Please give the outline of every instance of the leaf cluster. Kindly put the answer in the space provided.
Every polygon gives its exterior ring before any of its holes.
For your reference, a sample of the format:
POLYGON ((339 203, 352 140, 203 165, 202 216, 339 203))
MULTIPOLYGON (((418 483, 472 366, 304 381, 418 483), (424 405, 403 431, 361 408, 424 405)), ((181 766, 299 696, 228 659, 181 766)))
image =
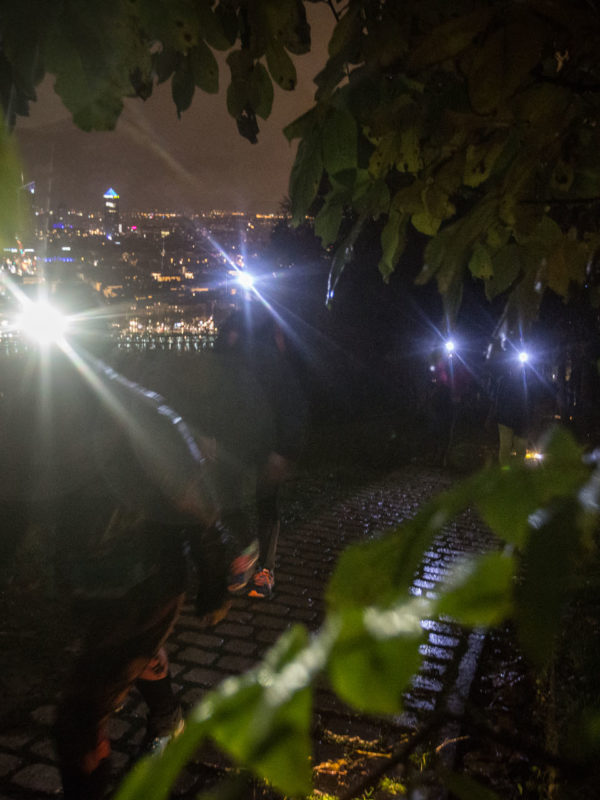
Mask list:
POLYGON ((299 224, 326 186, 314 225, 325 246, 338 244, 332 260, 332 289, 351 256, 354 241, 366 219, 381 218, 381 273, 386 280, 400 262, 410 228, 428 238, 419 283, 435 279, 451 315, 458 309, 466 274, 483 282, 488 300, 505 295, 511 312, 535 318, 546 288, 567 299, 572 288, 585 285, 587 267, 599 247, 598 229, 593 216, 573 212, 596 207, 600 196, 598 146, 600 13, 594 3, 574 2, 567 7, 552 0, 457 0, 451 3, 411 0, 402 3, 350 0, 334 31, 325 68, 318 76, 314 107, 285 129, 289 139, 301 139, 290 185, 294 221, 299 224), (353 228, 341 224, 348 212, 356 222, 353 228))
POLYGON ((306 53, 310 48, 310 30, 301 0, 117 0, 113 2, 62 0, 27 0, 21 3, 3 3, 0 12, 0 89, 5 115, 12 126, 17 114, 28 114, 28 102, 36 100, 36 88, 47 73, 54 77, 56 91, 82 130, 113 130, 122 110, 124 97, 135 96, 147 99, 157 84, 169 80, 178 116, 192 103, 196 88, 213 94, 219 91, 219 68, 214 51, 230 51, 227 61, 232 75, 226 102, 243 135, 256 140, 256 116, 267 118, 271 110, 274 82, 288 91, 296 85, 296 70, 290 55, 306 53))
MULTIPOLYGON (((577 584, 578 568, 594 547, 592 534, 598 523, 600 469, 584 463, 580 449, 565 431, 554 430, 548 439, 544 467, 488 468, 431 501, 413 519, 371 541, 354 545, 343 553, 326 592, 327 616, 322 629, 311 639, 301 625, 286 633, 256 668, 240 677, 230 678, 206 696, 189 717, 185 732, 169 746, 162 760, 145 760, 137 766, 122 786, 117 800, 166 797, 176 776, 204 740, 211 739, 233 759, 289 796, 310 793, 311 722, 312 695, 316 681, 325 677, 339 697, 357 709, 368 713, 397 714, 402 710, 403 696, 419 666, 423 619, 441 617, 481 629, 514 619, 523 651, 540 671, 551 663, 565 608, 577 584), (433 599, 411 596, 410 587, 416 570, 436 534, 466 508, 474 508, 505 544, 502 549, 461 562, 433 599)), ((440 773, 440 780, 456 781, 455 777, 440 773)), ((591 738, 586 752, 596 752, 591 738)))

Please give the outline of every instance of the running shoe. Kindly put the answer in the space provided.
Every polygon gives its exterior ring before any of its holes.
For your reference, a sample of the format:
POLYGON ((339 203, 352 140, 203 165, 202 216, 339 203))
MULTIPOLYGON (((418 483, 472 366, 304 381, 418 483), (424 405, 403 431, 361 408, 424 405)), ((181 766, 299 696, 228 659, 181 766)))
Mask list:
POLYGON ((274 576, 273 571, 267 568, 263 568, 256 572, 252 578, 248 595, 250 597, 266 599, 270 599, 274 585, 274 576))

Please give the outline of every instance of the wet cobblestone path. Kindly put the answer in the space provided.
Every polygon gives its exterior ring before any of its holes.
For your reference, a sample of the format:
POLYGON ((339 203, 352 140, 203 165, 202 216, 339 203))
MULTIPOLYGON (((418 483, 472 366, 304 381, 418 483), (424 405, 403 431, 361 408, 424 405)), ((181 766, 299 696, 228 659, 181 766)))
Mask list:
MULTIPOLYGON (((363 482, 349 484, 331 476, 322 480, 301 478, 285 492, 284 524, 279 546, 275 590, 271 602, 237 597, 227 618, 214 628, 201 628, 190 606, 184 612, 168 644, 175 684, 184 707, 190 707, 225 677, 242 672, 255 665, 284 630, 299 622, 316 631, 323 618, 323 590, 341 551, 353 541, 362 540, 413 516, 427 498, 449 486, 451 480, 444 472, 409 466, 383 476, 370 475, 363 482)), ((405 738, 435 712, 446 707, 458 720, 477 667, 484 636, 478 632, 466 633, 452 624, 423 620, 427 638, 422 648, 423 662, 405 701, 405 711, 400 717, 383 719, 359 714, 346 706, 324 685, 318 687, 315 696, 314 757, 315 789, 336 796, 375 764, 383 763, 405 738)), ((26 726, 0 731, 0 800, 31 800, 61 794, 50 728, 55 710, 51 697, 47 703, 33 710, 26 726)), ((412 586, 413 595, 428 594, 445 577, 452 562, 466 552, 480 552, 494 545, 490 534, 467 513, 446 528, 426 555, 412 586)), ((126 706, 111 722, 115 778, 128 769, 144 734, 144 708, 139 696, 133 692, 126 706)), ((178 781, 174 796, 192 797, 219 777, 227 766, 220 754, 205 748, 178 781)), ((460 722, 443 730, 447 758, 452 760, 453 742, 460 737, 460 722)), ((268 792, 255 787, 249 797, 267 797, 268 792)))

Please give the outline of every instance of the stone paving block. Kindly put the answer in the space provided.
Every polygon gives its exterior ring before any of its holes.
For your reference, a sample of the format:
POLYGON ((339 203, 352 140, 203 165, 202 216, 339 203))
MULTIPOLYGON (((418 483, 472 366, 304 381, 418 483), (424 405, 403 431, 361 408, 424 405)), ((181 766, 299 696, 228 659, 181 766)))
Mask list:
POLYGON ((437 693, 441 692, 443 689, 443 683, 439 680, 434 679, 418 673, 413 679, 412 684, 415 688, 437 693))
POLYGON ((255 637, 256 641, 268 644, 273 644, 279 639, 281 635, 281 631, 276 629, 264 629, 258 631, 255 637))
POLYGON ((0 777, 4 777, 18 768, 22 762, 18 756, 4 753, 0 753, 0 777))
MULTIPOLYGON (((287 616, 290 612, 290 608, 284 604, 280 602, 279 597, 277 602, 271 601, 261 602, 259 599, 260 607, 260 612, 266 614, 274 616, 287 616)), ((254 617, 254 621, 256 621, 256 617, 254 617)))
POLYGON ((36 708, 31 714, 32 718, 41 725, 50 726, 54 724, 56 716, 56 707, 53 703, 36 708))
POLYGON ((241 674, 249 670, 257 664, 257 660, 231 655, 228 655, 221 657, 217 663, 217 667, 233 674, 241 674))
POLYGON ((442 661, 448 661, 452 660, 453 656, 452 650, 433 646, 426 644, 419 645, 419 652, 424 656, 430 659, 434 659, 442 661))
POLYGON ((252 636, 254 632, 253 627, 248 625, 242 625, 231 623, 225 621, 214 628, 216 634, 220 636, 228 636, 244 638, 252 636))
POLYGON ((263 613, 264 614, 258 614, 255 618, 255 624, 258 629, 265 628, 275 629, 282 631, 290 627, 292 623, 290 619, 278 617, 272 617, 263 613))
POLYGON ((241 609, 232 608, 228 613, 226 618, 226 622, 231 623, 236 623, 242 625, 251 625, 253 620, 253 614, 247 610, 245 611, 241 609))
POLYGON ((17 732, 8 732, 10 733, 0 735, 0 746, 5 747, 10 750, 18 750, 24 747, 36 737, 30 732, 25 733, 17 732))
POLYGON ((37 763, 26 767, 13 775, 12 780, 13 783, 25 789, 42 794, 56 794, 61 790, 62 785, 58 769, 52 765, 37 763))
POLYGON ((196 667, 185 673, 183 676, 184 681, 205 686, 214 686, 221 682, 228 674, 214 670, 213 670, 196 667))
POLYGON ((208 649, 217 649, 221 647, 224 641, 224 637, 211 634, 207 634, 190 631, 185 631, 174 634, 177 641, 188 643, 200 647, 208 649))
POLYGON ((182 661, 188 661, 203 666, 208 666, 215 662, 218 657, 218 653, 207 651, 199 648, 190 647, 183 649, 179 652, 178 657, 182 661))
POLYGON ((314 609, 306 608, 298 608, 294 610, 293 616, 295 621, 312 622, 316 620, 320 615, 319 611, 314 609))
POLYGON ((35 742, 31 747, 31 752, 49 761, 54 761, 56 758, 56 745, 54 739, 48 738, 44 738, 35 742))
POLYGON ((298 592, 288 593, 288 586, 284 589, 286 593, 278 592, 277 599, 279 603, 291 609, 291 613, 295 613, 294 608, 303 608, 307 606, 306 590, 304 589, 298 592))
POLYGON ((425 619, 421 621, 421 627, 425 630, 434 631, 443 634, 445 633, 450 635, 457 632, 457 626, 449 623, 434 619, 425 619))
POLYGON ((443 647, 456 647, 460 642, 460 638, 436 633, 430 632, 428 637, 428 641, 433 645, 443 647))
POLYGON ((198 687, 195 687, 184 692, 179 699, 186 709, 192 709, 202 701, 206 694, 206 690, 198 687))
POLYGON ((222 650, 237 655, 251 656, 257 651, 257 644, 253 641, 238 639, 232 639, 224 643, 222 650))
POLYGON ((429 693, 427 696, 414 693, 410 691, 406 694, 403 705, 406 710, 418 712, 431 712, 436 708, 437 702, 437 694, 432 697, 429 693))
POLYGON ((186 667, 177 661, 169 660, 169 667, 172 678, 173 677, 177 676, 182 670, 186 668, 186 667))
POLYGON ((179 618, 177 624, 177 628, 192 628, 206 630, 206 624, 201 618, 196 615, 186 614, 182 614, 179 618))

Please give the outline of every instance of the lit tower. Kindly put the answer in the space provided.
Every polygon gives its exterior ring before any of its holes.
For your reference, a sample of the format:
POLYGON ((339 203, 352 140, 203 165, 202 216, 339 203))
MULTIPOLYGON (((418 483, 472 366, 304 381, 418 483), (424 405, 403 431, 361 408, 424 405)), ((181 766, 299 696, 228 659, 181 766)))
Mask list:
POLYGON ((120 228, 119 201, 119 195, 111 188, 103 195, 104 201, 104 231, 107 236, 112 236, 119 232, 120 228))

